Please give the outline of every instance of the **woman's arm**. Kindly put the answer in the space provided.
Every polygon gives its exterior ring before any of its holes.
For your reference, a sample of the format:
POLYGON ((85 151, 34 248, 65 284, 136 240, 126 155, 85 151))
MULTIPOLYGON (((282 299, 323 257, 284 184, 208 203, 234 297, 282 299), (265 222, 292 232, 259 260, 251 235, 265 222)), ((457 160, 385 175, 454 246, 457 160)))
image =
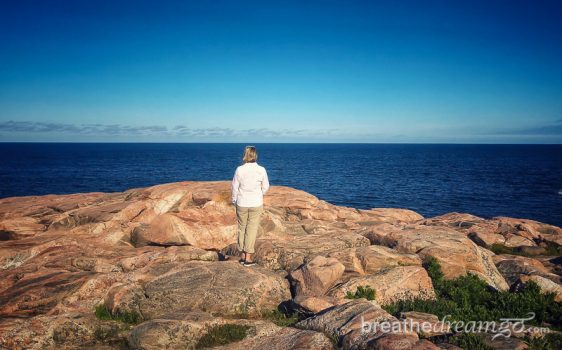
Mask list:
POLYGON ((261 186, 262 192, 265 195, 269 189, 270 186, 268 178, 267 172, 264 168, 264 177, 263 177, 261 186))
POLYGON ((235 172, 232 182, 232 186, 231 184, 232 190, 232 203, 235 204, 236 204, 237 199, 239 191, 240 181, 239 183, 238 172, 238 168, 235 172))

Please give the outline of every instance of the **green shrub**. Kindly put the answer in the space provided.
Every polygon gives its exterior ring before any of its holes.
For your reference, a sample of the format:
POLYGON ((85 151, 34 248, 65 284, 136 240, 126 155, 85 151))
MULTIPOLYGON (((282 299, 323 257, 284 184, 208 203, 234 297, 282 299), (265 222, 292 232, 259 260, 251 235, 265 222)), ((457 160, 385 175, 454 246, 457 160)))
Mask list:
POLYGON ((492 350, 495 349, 485 344, 483 337, 477 334, 473 333, 459 333, 447 339, 449 343, 457 346, 463 349, 478 350, 492 350))
POLYGON ((261 314, 262 318, 266 319, 274 323, 279 326, 283 327, 292 326, 300 320, 298 313, 286 314, 276 309, 275 310, 265 311, 261 314))
POLYGON ((141 317, 138 313, 132 312, 123 312, 113 315, 110 312, 103 304, 101 305, 97 305, 95 309, 95 314, 98 319, 103 320, 112 320, 122 322, 128 324, 136 324, 141 321, 141 317))
POLYGON ((218 346, 227 344, 239 341, 245 338, 250 327, 250 326, 234 324, 223 324, 211 327, 204 336, 200 338, 196 347, 197 348, 204 348, 218 346))
MULTIPOLYGON (((487 248, 496 254, 503 254, 518 255, 522 256, 531 257, 535 256, 534 254, 530 254, 525 252, 526 251, 521 251, 516 248, 508 247, 501 244, 493 244, 487 248)), ((562 255, 562 246, 552 242, 546 242, 546 246, 544 246, 545 252, 540 255, 553 256, 558 256, 562 255)))
POLYGON ((543 326, 547 325, 552 328, 562 329, 562 303, 554 301, 554 294, 543 294, 537 284, 532 282, 527 283, 520 291, 514 293, 495 290, 477 276, 470 274, 458 277, 451 280, 445 280, 438 261, 430 257, 423 264, 432 279, 437 298, 433 300, 426 300, 413 298, 382 306, 389 312, 394 315, 407 311, 417 311, 435 314, 441 318, 450 314, 450 320, 465 321, 497 321, 501 318, 510 318, 525 317, 531 312, 535 313, 535 318, 527 323, 543 326))
POLYGON ((376 296, 375 290, 368 286, 358 286, 355 292, 356 293, 347 292, 345 298, 350 299, 357 299, 364 298, 368 300, 375 300, 375 294, 376 296))
POLYGON ((524 339, 528 346, 528 350, 557 350, 562 349, 562 334, 552 332, 554 333, 548 333, 541 337, 530 338, 528 337, 524 339))

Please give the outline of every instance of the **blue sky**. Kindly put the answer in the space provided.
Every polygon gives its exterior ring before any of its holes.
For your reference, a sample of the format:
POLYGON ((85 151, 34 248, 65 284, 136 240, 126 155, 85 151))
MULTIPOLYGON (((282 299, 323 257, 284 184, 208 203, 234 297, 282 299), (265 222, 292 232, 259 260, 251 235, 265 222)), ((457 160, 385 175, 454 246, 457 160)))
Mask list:
POLYGON ((258 1, 94 1, 0 1, 0 141, 239 142, 445 142, 468 143, 562 143, 562 1, 258 1))

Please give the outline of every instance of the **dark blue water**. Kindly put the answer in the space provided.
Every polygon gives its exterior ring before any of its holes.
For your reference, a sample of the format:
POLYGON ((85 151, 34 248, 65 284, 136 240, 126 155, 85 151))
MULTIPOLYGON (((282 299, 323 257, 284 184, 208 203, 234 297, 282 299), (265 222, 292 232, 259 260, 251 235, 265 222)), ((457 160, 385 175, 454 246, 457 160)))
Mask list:
MULTIPOLYGON (((454 211, 467 212, 486 217, 502 215, 529 218, 562 226, 562 145, 426 145, 398 144, 263 144, 258 146, 259 162, 267 168, 272 184, 290 186, 304 190, 332 203, 360 208, 381 207, 398 207, 414 209, 426 217, 454 211)), ((239 162, 244 145, 233 144, 27 144, 0 143, 0 197, 99 191, 111 192, 162 183, 189 180, 229 180, 239 162)))

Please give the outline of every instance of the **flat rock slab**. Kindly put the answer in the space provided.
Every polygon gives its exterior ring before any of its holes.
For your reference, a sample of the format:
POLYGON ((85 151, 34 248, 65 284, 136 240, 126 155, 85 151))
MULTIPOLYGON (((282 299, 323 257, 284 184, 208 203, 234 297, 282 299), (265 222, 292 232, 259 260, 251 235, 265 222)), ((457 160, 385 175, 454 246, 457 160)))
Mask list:
POLYGON ((235 261, 223 262, 207 262, 193 261, 174 268, 146 284, 145 291, 147 298, 141 301, 140 310, 145 319, 153 319, 174 309, 209 312, 215 315, 258 315, 263 311, 275 309, 283 302, 291 298, 288 281, 281 275, 257 266, 247 268, 235 261))
POLYGON ((253 319, 233 319, 214 317, 206 313, 196 312, 177 312, 165 315, 161 318, 148 321, 136 326, 131 332, 128 339, 129 346, 133 349, 153 350, 168 349, 195 349, 200 348, 199 340, 213 327, 224 325, 238 325, 248 327, 244 339, 221 346, 212 349, 240 349, 246 350, 277 349, 281 350, 290 349, 333 349, 332 342, 322 333, 286 327, 280 327, 269 321, 253 319))

